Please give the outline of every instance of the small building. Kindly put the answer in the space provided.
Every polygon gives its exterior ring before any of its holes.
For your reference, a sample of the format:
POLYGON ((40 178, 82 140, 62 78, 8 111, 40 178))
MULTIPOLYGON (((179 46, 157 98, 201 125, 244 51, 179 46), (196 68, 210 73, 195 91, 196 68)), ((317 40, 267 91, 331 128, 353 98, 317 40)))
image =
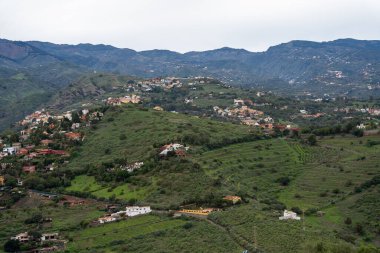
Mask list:
POLYGON ((208 215, 214 211, 216 210, 213 208, 207 208, 203 209, 194 210, 190 209, 183 209, 177 212, 180 214, 197 215, 207 216, 208 215))
POLYGON ((4 186, 5 184, 5 180, 4 176, 0 176, 0 186, 4 186))
POLYGON ((98 219, 98 223, 102 224, 112 222, 117 221, 117 218, 114 216, 107 216, 99 218, 98 219))
POLYGON ((155 106, 153 109, 157 111, 164 111, 164 109, 163 108, 159 106, 155 106))
POLYGON ((21 233, 13 237, 11 237, 11 240, 17 240, 22 243, 27 242, 31 239, 31 238, 28 233, 29 232, 23 232, 25 233, 21 233))
POLYGON ((26 165, 28 166, 23 166, 22 171, 23 169, 23 172, 28 174, 33 173, 37 172, 36 171, 36 166, 26 165))
POLYGON ((29 152, 29 150, 25 148, 21 148, 18 152, 19 155, 27 155, 29 152))
POLYGON ((73 140, 79 140, 81 139, 81 135, 80 133, 72 132, 68 132, 70 133, 65 133, 65 137, 68 139, 73 140))
POLYGON ((50 165, 45 166, 45 170, 48 172, 49 171, 54 171, 56 167, 55 164, 56 163, 51 163, 53 164, 48 164, 50 165))
POLYGON ((171 153, 169 152, 174 152, 175 155, 184 156, 189 148, 190 147, 186 147, 181 144, 176 143, 172 143, 170 144, 165 145, 160 148, 160 152, 159 155, 162 156, 166 156, 171 153))
POLYGON ((41 140, 40 144, 41 142, 41 145, 45 146, 49 146, 48 145, 53 143, 53 140, 46 139, 42 140, 41 140))
POLYGON ((151 211, 151 210, 150 206, 141 206, 143 207, 137 206, 127 206, 125 212, 126 215, 129 216, 135 216, 150 213, 151 211))
POLYGON ((297 213, 291 211, 285 210, 284 211, 283 216, 279 217, 279 220, 286 220, 290 219, 295 220, 299 220, 301 219, 298 215, 297 217, 297 213))
POLYGON ((230 195, 226 196, 222 199, 229 202, 232 202, 234 204, 239 203, 237 202, 241 202, 242 198, 241 200, 241 197, 237 196, 233 196, 230 195))
POLYGON ((49 241, 58 240, 59 238, 59 234, 57 233, 44 233, 46 234, 42 234, 41 237, 41 241, 49 241))
POLYGON ((4 147, 3 149, 3 153, 7 153, 9 155, 15 155, 17 152, 17 148, 15 147, 4 147))

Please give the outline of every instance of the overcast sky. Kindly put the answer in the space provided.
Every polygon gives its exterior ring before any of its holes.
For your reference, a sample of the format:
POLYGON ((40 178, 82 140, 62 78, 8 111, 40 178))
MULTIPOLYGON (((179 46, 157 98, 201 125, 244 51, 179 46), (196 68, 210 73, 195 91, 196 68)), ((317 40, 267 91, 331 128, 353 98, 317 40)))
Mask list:
POLYGON ((380 39, 380 0, 0 0, 0 37, 12 40, 37 40, 71 44, 84 43, 109 44, 120 47, 138 50, 157 49, 168 49, 181 52, 205 50, 225 47, 244 48, 251 51, 262 51, 273 45, 298 39, 320 41, 333 40, 339 38, 380 39))

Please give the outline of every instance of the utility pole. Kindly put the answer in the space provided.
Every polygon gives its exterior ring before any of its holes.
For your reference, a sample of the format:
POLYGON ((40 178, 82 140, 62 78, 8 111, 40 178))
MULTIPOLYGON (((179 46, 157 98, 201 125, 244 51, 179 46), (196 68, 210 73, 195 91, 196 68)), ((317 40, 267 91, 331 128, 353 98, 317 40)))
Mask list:
POLYGON ((256 251, 258 247, 257 239, 256 230, 256 226, 254 226, 254 246, 256 251))
POLYGON ((303 227, 303 231, 305 231, 305 214, 304 216, 305 211, 303 209, 302 211, 303 215, 302 219, 303 227))

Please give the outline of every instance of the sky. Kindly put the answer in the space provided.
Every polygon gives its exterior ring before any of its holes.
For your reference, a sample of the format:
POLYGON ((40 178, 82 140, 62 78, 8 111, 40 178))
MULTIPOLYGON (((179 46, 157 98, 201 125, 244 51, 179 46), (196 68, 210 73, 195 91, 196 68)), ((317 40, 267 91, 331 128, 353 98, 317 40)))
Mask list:
POLYGON ((75 44, 82 43, 107 44, 123 48, 129 48, 137 50, 166 49, 182 52, 193 51, 200 51, 224 47, 242 48, 252 51, 263 51, 272 46, 293 40, 329 41, 341 38, 349 38, 373 40, 380 40, 380 0, 0 0, 0 38, 25 41, 32 40, 46 41, 62 44, 75 44))

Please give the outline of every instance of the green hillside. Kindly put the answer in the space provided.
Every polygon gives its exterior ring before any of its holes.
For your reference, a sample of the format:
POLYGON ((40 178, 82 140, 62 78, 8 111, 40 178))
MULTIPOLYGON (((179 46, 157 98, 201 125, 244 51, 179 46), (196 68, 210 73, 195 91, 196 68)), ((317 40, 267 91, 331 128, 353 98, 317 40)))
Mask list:
MULTIPOLYGON (((142 109, 134 107, 126 107, 107 112, 106 117, 95 129, 88 132, 85 141, 68 167, 77 170, 88 166, 87 174, 75 177, 66 191, 71 192, 90 193, 92 197, 103 199, 115 199, 126 202, 133 201, 161 209, 175 209, 184 204, 207 207, 221 204, 220 199, 226 195, 238 195, 244 198, 244 204, 211 214, 210 219, 227 231, 228 236, 239 244, 251 249, 257 247, 265 252, 318 252, 318 247, 324 247, 327 252, 335 252, 338 247, 350 252, 358 245, 370 243, 378 244, 380 239, 378 234, 380 214, 376 208, 379 202, 378 196, 379 190, 375 178, 379 176, 380 146, 375 144, 380 140, 380 136, 361 137, 339 136, 320 138, 315 146, 311 146, 298 139, 273 138, 269 139, 252 139, 250 129, 240 125, 218 122, 186 115, 142 109), (110 167, 119 157, 131 162, 142 161, 146 163, 143 169, 133 174, 124 182, 110 181, 106 179, 112 172, 104 172, 105 164, 110 167), (186 144, 185 140, 191 142, 187 157, 173 157, 166 159, 157 159, 158 147, 162 144, 178 141, 186 144), (304 221, 279 221, 278 217, 285 208, 297 211, 304 221)), ((161 245, 154 236, 148 236, 152 241, 141 246, 149 252, 149 247, 161 245)), ((138 239, 125 239, 124 246, 133 247, 131 243, 138 239)), ((168 244, 170 240, 164 236, 163 241, 168 244)))

